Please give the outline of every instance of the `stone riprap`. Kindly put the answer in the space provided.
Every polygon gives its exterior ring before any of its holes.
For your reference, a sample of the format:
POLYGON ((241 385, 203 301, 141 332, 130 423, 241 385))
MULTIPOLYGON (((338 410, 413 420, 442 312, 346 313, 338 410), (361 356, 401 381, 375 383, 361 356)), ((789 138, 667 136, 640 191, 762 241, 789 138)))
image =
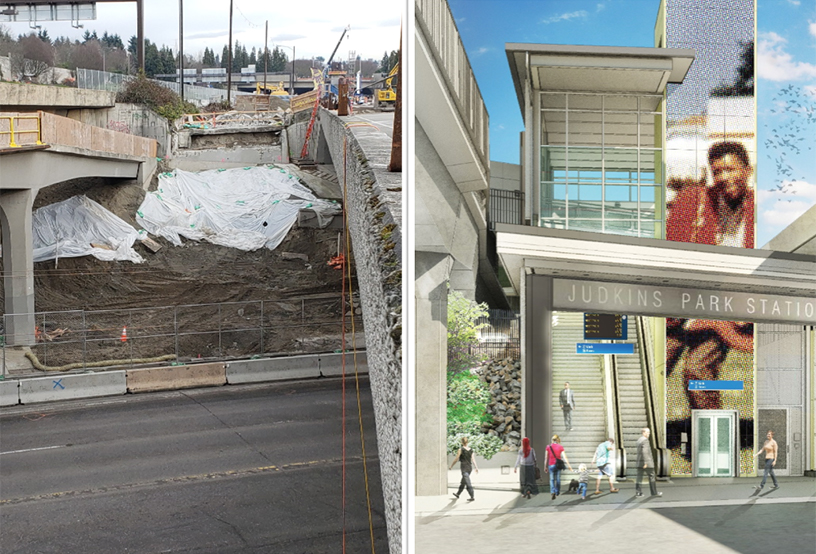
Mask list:
POLYGON ((483 424, 483 431, 487 434, 501 438, 503 442, 502 451, 516 451, 521 444, 521 371, 520 362, 513 357, 487 362, 476 371, 480 378, 488 387, 492 398, 487 409, 488 415, 492 417, 492 421, 483 424))
POLYGON ((366 335, 366 354, 374 404, 386 518, 391 554, 401 553, 401 507, 402 459, 401 442, 402 394, 401 379, 402 287, 401 239, 402 174, 387 172, 391 149, 391 138, 373 125, 351 117, 340 118, 331 112, 321 109, 319 114, 320 136, 315 138, 318 158, 328 150, 340 183, 346 190, 345 206, 348 214, 350 236, 352 240, 354 267, 359 285, 366 335))

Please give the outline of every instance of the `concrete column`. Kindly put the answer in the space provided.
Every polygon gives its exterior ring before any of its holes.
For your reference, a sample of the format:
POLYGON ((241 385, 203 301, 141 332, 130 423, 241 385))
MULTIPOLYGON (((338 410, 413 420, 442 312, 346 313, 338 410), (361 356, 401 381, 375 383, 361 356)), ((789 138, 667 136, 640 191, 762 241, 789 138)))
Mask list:
POLYGON ((523 407, 523 427, 533 446, 541 453, 550 440, 552 429, 552 409, 551 405, 552 381, 552 344, 553 286, 552 277, 537 275, 526 275, 522 311, 525 319, 524 324, 525 336, 524 340, 525 354, 523 365, 524 402, 523 407))
POLYGON ((34 311, 33 250, 32 221, 32 211, 35 192, 31 190, 18 190, 0 192, 0 228, 2 232, 2 252, 4 272, 3 278, 5 306, 5 343, 13 346, 34 344, 35 317, 34 311))
POLYGON ((415 256, 416 262, 416 417, 416 495, 421 496, 445 495, 447 490, 446 425, 447 308, 447 286, 452 264, 451 258, 445 254, 417 252, 415 256))

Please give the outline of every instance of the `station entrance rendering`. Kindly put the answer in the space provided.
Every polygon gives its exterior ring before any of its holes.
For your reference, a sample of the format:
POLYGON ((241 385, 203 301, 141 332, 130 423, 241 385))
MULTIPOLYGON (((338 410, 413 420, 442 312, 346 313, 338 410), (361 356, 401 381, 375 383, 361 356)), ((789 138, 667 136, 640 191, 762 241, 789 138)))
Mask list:
POLYGON ((812 256, 696 245, 692 251, 687 245, 657 240, 497 225, 497 251, 522 297, 523 429, 534 444, 547 444, 555 432, 575 458, 590 459, 595 446, 609 436, 616 440, 618 477, 632 472, 636 440, 642 427, 649 427, 658 476, 733 477, 755 475, 754 453, 771 429, 780 448, 779 471, 794 477, 814 468, 813 383, 813 327, 816 322, 816 261, 812 256), (585 314, 620 314, 628 323, 628 336, 618 341, 585 339, 585 314), (562 426, 557 395, 568 381, 578 403, 571 430, 562 426), (580 344, 628 344, 633 346, 616 355, 611 348, 597 348, 598 354, 582 354, 580 344), (679 319, 693 322, 674 332, 671 323, 679 319), (748 352, 739 332, 752 336, 748 352))

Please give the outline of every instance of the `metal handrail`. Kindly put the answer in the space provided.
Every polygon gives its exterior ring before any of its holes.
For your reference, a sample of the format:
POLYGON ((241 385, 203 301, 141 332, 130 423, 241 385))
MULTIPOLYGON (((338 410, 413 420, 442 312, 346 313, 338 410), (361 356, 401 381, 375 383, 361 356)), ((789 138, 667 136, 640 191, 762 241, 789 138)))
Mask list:
POLYGON ((9 143, 9 147, 14 148, 25 146, 15 143, 15 134, 18 135, 26 133, 36 133, 37 135, 36 145, 43 145, 42 138, 42 129, 41 120, 39 115, 0 115, 0 119, 4 119, 9 121, 9 131, 0 131, 0 135, 10 135, 9 143), (15 130, 14 120, 33 119, 37 121, 37 129, 23 130, 15 130))
POLYGON ((615 452, 616 456, 616 476, 625 478, 627 465, 627 455, 625 447, 623 443, 623 434, 620 425, 620 416, 617 373, 614 356, 607 354, 603 356, 603 366, 604 386, 606 410, 605 413, 606 422, 605 437, 614 437, 616 444, 615 452))

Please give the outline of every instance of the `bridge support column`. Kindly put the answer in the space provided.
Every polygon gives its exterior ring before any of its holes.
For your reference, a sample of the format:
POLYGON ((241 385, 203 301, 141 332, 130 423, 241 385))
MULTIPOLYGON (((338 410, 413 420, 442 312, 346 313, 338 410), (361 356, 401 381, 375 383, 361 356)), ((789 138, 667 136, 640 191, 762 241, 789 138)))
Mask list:
POLYGON ((428 252, 416 252, 416 348, 416 495, 421 496, 445 495, 447 491, 446 425, 447 311, 447 283, 450 276, 452 260, 448 255, 428 252))
POLYGON ((552 322, 553 308, 553 277, 538 275, 522 275, 523 286, 521 301, 524 334, 522 356, 523 375, 522 379, 523 393, 523 430, 539 454, 539 458, 543 460, 544 447, 549 444, 553 425, 552 402, 552 364, 553 332, 552 322))
POLYGON ((34 344, 35 336, 32 217, 33 202, 36 192, 31 190, 17 190, 0 192, 0 227, 2 231, 2 255, 4 271, 3 277, 5 309, 5 340, 8 345, 17 346, 34 344))

